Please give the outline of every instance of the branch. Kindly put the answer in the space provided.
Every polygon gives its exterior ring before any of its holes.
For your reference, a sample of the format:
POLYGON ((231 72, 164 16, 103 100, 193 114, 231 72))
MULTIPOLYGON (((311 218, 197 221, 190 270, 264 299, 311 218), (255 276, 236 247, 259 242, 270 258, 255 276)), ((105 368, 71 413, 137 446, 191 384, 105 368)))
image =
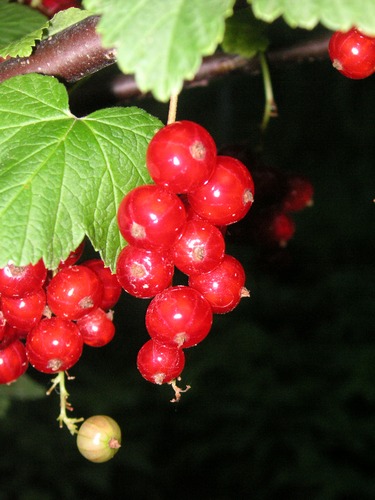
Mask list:
POLYGON ((99 16, 91 16, 77 23, 49 38, 41 41, 29 57, 9 59, 0 64, 0 82, 17 75, 37 72, 46 75, 55 76, 68 83, 77 81, 88 75, 98 71, 107 66, 115 63, 115 51, 111 49, 103 49, 100 38, 96 31, 96 26, 99 20, 99 16))
MULTIPOLYGON (((0 64, 0 82, 17 75, 35 72, 54 76, 68 83, 73 83, 116 62, 115 55, 115 50, 102 48, 100 36, 95 32, 99 17, 91 16, 76 24, 39 43, 32 54, 26 58, 16 58, 8 60, 0 64)), ((185 83, 186 88, 199 85, 206 85, 212 80, 232 72, 244 71, 251 74, 257 74, 261 71, 258 58, 249 59, 236 55, 217 53, 212 56, 204 58, 201 66, 193 80, 185 83)), ((300 42, 294 46, 272 50, 266 54, 271 67, 283 66, 286 64, 328 58, 327 48, 330 34, 326 34, 317 38, 300 42)), ((117 74, 110 84, 104 81, 105 90, 110 92, 115 101, 125 100, 142 95, 132 75, 117 74)), ((89 82, 85 85, 86 96, 91 93, 98 95, 99 90, 97 80, 94 88, 90 89, 89 82)))
MULTIPOLYGON (((250 59, 237 55, 222 53, 218 53, 203 59, 202 64, 193 80, 185 82, 184 88, 188 88, 208 85, 210 81, 221 77, 229 73, 241 71, 253 75, 259 74, 261 70, 260 62, 257 57, 250 59)), ((283 67, 289 64, 294 64, 308 61, 311 62, 328 58, 328 45, 330 34, 325 34, 318 37, 301 42, 293 46, 277 49, 267 52, 267 60, 272 68, 283 67)), ((142 94, 137 85, 133 76, 121 74, 116 76, 112 83, 112 91, 117 100, 124 100, 141 96, 142 94)))

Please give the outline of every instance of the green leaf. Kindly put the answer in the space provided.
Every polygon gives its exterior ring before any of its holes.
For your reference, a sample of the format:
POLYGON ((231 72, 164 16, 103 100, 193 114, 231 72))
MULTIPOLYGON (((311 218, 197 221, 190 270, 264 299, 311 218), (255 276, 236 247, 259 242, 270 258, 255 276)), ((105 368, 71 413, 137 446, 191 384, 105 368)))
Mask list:
POLYGON ((151 91, 157 100, 166 101, 181 90, 185 79, 192 79, 200 66, 202 57, 212 54, 223 39, 225 26, 225 19, 232 14, 233 0, 137 0, 84 0, 84 6, 94 12, 103 15, 98 27, 104 47, 116 47, 119 68, 125 73, 134 73, 139 88, 144 92, 151 91))
POLYGON ((44 387, 40 384, 32 379, 28 374, 24 374, 18 379, 14 382, 8 385, 0 385, 0 398, 16 399, 21 400, 34 400, 42 398, 46 395, 46 391, 44 387))
POLYGON ((226 27, 224 39, 222 43, 222 47, 225 52, 241 55, 248 58, 252 58, 260 51, 264 51, 268 48, 269 41, 264 32, 266 25, 255 18, 250 8, 236 11, 233 16, 228 19, 226 23, 226 27))
POLYGON ((46 17, 36 10, 17 3, 9 3, 4 0, 0 0, 0 57, 4 57, 9 56, 14 57, 19 56, 24 57, 30 55, 37 41, 42 39, 44 31, 48 25, 48 21, 46 21, 46 17))
POLYGON ((280 16, 293 28, 298 27, 308 29, 312 29, 320 23, 327 28, 333 31, 337 30, 346 31, 355 26, 362 32, 375 36, 375 4, 374 0, 297 0, 248 0, 256 17, 270 23, 280 16))
POLYGON ((32 379, 28 374, 24 374, 12 384, 0 385, 0 419, 6 417, 9 408, 12 400, 35 400, 46 396, 45 388, 40 384, 32 379))
POLYGON ((75 24, 92 15, 92 13, 86 10, 76 8, 72 8, 66 9, 58 12, 51 20, 48 27, 48 36, 51 36, 75 24))
POLYGON ((137 107, 101 109, 83 118, 76 118, 69 110, 66 88, 52 77, 30 74, 11 78, 0 85, 0 268, 10 260, 21 266, 43 258, 47 266, 52 269, 74 249, 78 246, 86 234, 107 265, 114 269, 118 254, 125 243, 118 230, 116 219, 117 208, 124 195, 134 187, 151 181, 145 163, 145 155, 148 143, 156 131, 162 126, 161 122, 137 107))

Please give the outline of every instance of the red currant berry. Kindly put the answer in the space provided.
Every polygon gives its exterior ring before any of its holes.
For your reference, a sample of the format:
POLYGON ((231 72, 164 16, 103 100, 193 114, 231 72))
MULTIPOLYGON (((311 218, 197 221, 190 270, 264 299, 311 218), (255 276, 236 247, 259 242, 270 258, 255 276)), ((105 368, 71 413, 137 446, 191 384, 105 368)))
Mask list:
POLYGON ((131 295, 140 298, 150 298, 167 288, 171 284, 174 272, 174 265, 170 258, 163 254, 158 252, 135 247, 131 245, 127 245, 121 251, 116 264, 116 275, 119 282, 123 289, 131 295))
POLYGON ((82 256, 84 251, 85 245, 85 241, 84 239, 81 243, 75 250, 71 251, 67 258, 65 260, 61 260, 59 264, 58 269, 62 269, 64 267, 68 267, 77 263, 77 262, 82 256))
POLYGON ((2 296, 2 309, 4 316, 9 324, 10 325, 22 331, 26 332, 30 330, 41 320, 46 304, 46 292, 42 289, 22 297, 10 297, 2 296))
POLYGON ((202 219, 190 219, 187 222, 180 238, 173 246, 171 250, 172 259, 175 265, 179 270, 188 275, 207 272, 213 269, 222 261, 225 251, 225 242, 222 232, 215 226, 209 222, 202 219))
POLYGON ((16 339, 18 338, 18 330, 7 323, 6 322, 2 332, 2 336, 0 338, 0 350, 4 349, 6 347, 16 339))
POLYGON ((129 192, 124 198, 120 204, 118 211, 118 223, 121 234, 129 244, 148 249, 168 249, 178 238, 186 221, 186 214, 184 206, 178 196, 157 185, 144 185, 136 188, 129 192))
POLYGON ((13 382, 26 372, 28 365, 28 361, 24 344, 20 340, 16 339, 0 350, 0 384, 8 384, 13 382))
POLYGON ((216 225, 226 225, 234 223, 238 221, 244 217, 253 203, 254 185, 252 177, 245 165, 238 160, 228 156, 217 156, 217 164, 213 174, 208 182, 193 192, 188 194, 188 200, 193 210, 197 212, 201 217, 216 225))
MULTIPOLYGON (((1 308, 0 309, 0 345, 4 338, 6 330, 6 327, 7 323, 1 308)), ((0 299, 1 300, 1 296, 0 299)), ((0 303, 1 305, 1 302, 0 303)))
POLYGON ((255 223, 254 232, 255 239, 259 245, 272 246, 276 245, 284 248, 295 233, 295 223, 292 217, 288 213, 273 210, 269 210, 259 215, 253 222, 255 223))
POLYGON ((101 347, 109 343, 113 338, 115 334, 115 327, 112 320, 113 316, 113 312, 106 313, 103 309, 97 308, 81 318, 77 320, 77 325, 81 333, 84 343, 92 347, 101 347))
POLYGON ((214 170, 217 152, 215 142, 207 130, 194 122, 185 120, 172 123, 159 130, 152 139, 148 147, 146 159, 147 167, 151 176, 155 183, 160 185, 175 193, 186 193, 193 190, 208 181, 214 170))
POLYGON ((211 307, 207 300, 196 290, 190 287, 180 285, 175 287, 168 288, 153 298, 148 307, 146 313, 146 328, 150 336, 164 344, 169 344, 184 348, 194 346, 203 340, 208 334, 211 328, 213 319, 213 315, 211 307))
POLYGON ((95 463, 101 463, 106 462, 112 458, 118 451, 121 446, 121 429, 115 420, 108 416, 104 415, 95 415, 85 420, 79 429, 77 436, 77 446, 80 453, 88 460, 95 463))
POLYGON ((232 311, 238 304, 242 297, 249 296, 248 290, 244 287, 245 283, 245 272, 240 262, 232 256, 226 254, 222 262, 213 270, 207 273, 190 276, 189 281, 189 285, 193 288, 197 289, 207 300, 210 304, 214 313, 218 313, 223 314, 232 311))
POLYGON ((41 288, 46 280, 47 274, 47 270, 42 259, 34 265, 30 264, 26 266, 17 266, 11 263, 0 269, 0 294, 12 297, 23 296, 29 293, 31 293, 41 288))
POLYGON ((329 55, 334 67, 345 76, 352 79, 362 79, 371 76, 375 71, 375 38, 368 36, 353 28, 347 32, 336 32, 331 36, 328 49, 329 55))
POLYGON ((80 265, 76 265, 61 269, 53 278, 48 285, 47 292, 47 303, 52 312, 57 316, 63 317, 67 319, 76 320, 88 313, 90 311, 98 307, 101 302, 103 293, 103 286, 97 275, 87 267, 80 265))
POLYGON ((40 10, 49 17, 53 17, 57 12, 73 7, 80 8, 80 3, 76 0, 42 0, 42 4, 40 5, 39 10, 40 10))
POLYGON ((32 366, 40 372, 52 374, 61 371, 69 370, 79 359, 82 353, 83 347, 83 339, 77 325, 72 321, 59 317, 44 318, 40 323, 29 332, 26 339, 26 350, 29 361, 32 366))
POLYGON ((183 350, 177 347, 167 346, 153 339, 149 339, 140 349, 137 356, 137 367, 143 378, 144 378, 148 381, 159 385, 170 382, 180 376, 185 364, 185 356, 183 350))
POLYGON ((99 305, 100 308, 104 310, 108 310, 114 307, 118 301, 122 292, 122 288, 117 279, 117 276, 111 272, 110 268, 105 266, 103 261, 100 259, 91 259, 83 262, 82 264, 90 269, 96 273, 98 277, 101 281, 103 286, 103 294, 101 302, 99 305))
POLYGON ((293 212, 302 210, 305 208, 313 205, 313 200, 314 190, 313 186, 309 180, 300 175, 289 175, 286 180, 287 190, 286 194, 283 201, 283 209, 286 211, 293 212))

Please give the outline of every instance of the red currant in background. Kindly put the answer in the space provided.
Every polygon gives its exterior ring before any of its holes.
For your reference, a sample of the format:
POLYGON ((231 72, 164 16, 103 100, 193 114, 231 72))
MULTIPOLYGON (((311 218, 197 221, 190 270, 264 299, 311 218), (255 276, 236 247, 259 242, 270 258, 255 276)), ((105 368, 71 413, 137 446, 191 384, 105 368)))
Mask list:
POLYGON ((90 268, 80 265, 76 265, 61 269, 53 278, 48 285, 47 292, 47 302, 48 306, 54 314, 72 320, 76 320, 88 313, 90 311, 98 307, 101 302, 103 293, 103 286, 97 275, 90 268))
POLYGON ((23 296, 29 293, 31 293, 41 288, 45 282, 47 275, 47 270, 42 260, 40 260, 34 265, 30 264, 25 266, 17 266, 11 263, 0 269, 0 294, 1 294, 11 297, 23 296))
POLYGON ((3 314, 8 324, 22 331, 27 332, 33 328, 41 320, 46 304, 46 292, 42 288, 35 292, 22 297, 10 297, 2 296, 2 308, 3 314))
POLYGON ((190 347, 194 346, 203 340, 209 333, 212 325, 213 315, 211 307, 207 300, 196 290, 190 287, 179 285, 181 286, 170 287, 153 298, 148 307, 146 313, 146 328, 150 336, 164 344, 168 344, 184 348, 190 347))
POLYGON ((148 381, 159 385, 170 382, 180 376, 185 364, 185 356, 183 350, 177 347, 163 345, 163 344, 153 339, 149 339, 140 349, 137 356, 137 367, 143 378, 144 378, 148 381))
POLYGON ((171 284, 174 273, 174 265, 170 258, 162 253, 157 252, 135 247, 131 245, 127 245, 121 251, 116 264, 116 275, 119 282, 123 289, 132 296, 140 298, 151 298, 166 288, 171 284))
POLYGON ((208 182, 193 192, 188 194, 188 201, 192 209, 198 213, 198 215, 216 225, 226 225, 234 223, 243 218, 249 210, 254 200, 254 183, 250 173, 243 163, 233 157, 225 156, 218 156, 215 171, 208 182))
POLYGON ((225 241, 222 232, 215 226, 209 222, 199 218, 188 220, 180 238, 173 246, 171 250, 171 256, 175 265, 179 270, 188 275, 207 272, 213 269, 221 262, 224 257, 225 251, 225 241))
POLYGON ((80 8, 80 2, 76 0, 42 0, 41 5, 37 8, 49 17, 53 17, 57 12, 73 7, 80 8))
POLYGON ((24 344, 19 339, 15 339, 3 348, 0 348, 0 384, 8 384, 13 382, 26 372, 29 365, 24 344))
POLYGON ((352 79, 362 79, 371 76, 375 71, 375 38, 366 35, 362 33, 355 28, 353 28, 347 32, 335 32, 330 39, 328 49, 329 55, 334 67, 345 76, 352 79))
POLYGON ((255 241, 260 245, 266 247, 276 245, 280 247, 285 247, 289 241, 295 234, 295 223, 291 215, 278 209, 270 209, 263 212, 253 219, 253 226, 252 228, 255 241))
POLYGON ((103 309, 97 308, 81 318, 77 320, 77 325, 82 336, 84 343, 92 347, 101 347, 108 344, 113 338, 115 334, 115 327, 112 320, 113 316, 112 310, 110 313, 106 313, 103 309))
POLYGON ((155 185, 144 185, 131 190, 122 200, 119 207, 117 216, 119 229, 122 235, 129 244, 148 249, 168 249, 178 238, 186 221, 186 212, 183 203, 178 196, 162 187, 155 185))
POLYGON ((78 327, 74 322, 60 317, 44 318, 40 323, 29 332, 26 339, 26 351, 30 364, 36 369, 41 372, 51 374, 70 369, 78 361, 81 356, 83 348, 83 339, 78 327))
POLYGON ((103 287, 103 295, 99 307, 104 310, 108 310, 114 307, 118 301, 122 292, 122 288, 117 279, 116 275, 111 272, 110 268, 106 267, 104 263, 101 259, 91 259, 83 262, 82 265, 87 267, 96 273, 96 274, 102 283, 103 287))
POLYGON ((217 151, 215 142, 207 130, 195 122, 185 120, 175 122, 165 126, 157 132, 150 142, 147 150, 146 163, 150 174, 155 183, 160 185, 175 193, 186 193, 193 190, 208 181, 215 168, 217 151))
POLYGON ((62 269, 63 267, 67 267, 76 264, 81 257, 82 257, 85 247, 85 240, 83 240, 79 246, 74 250, 70 252, 68 256, 65 260, 61 260, 59 264, 58 269, 62 269))
POLYGON ((224 314, 233 310, 239 303, 242 297, 248 297, 249 293, 245 286, 245 272, 241 263, 231 255, 226 254, 222 262, 213 270, 207 273, 189 276, 189 285, 199 291, 207 300, 210 304, 214 313, 224 314))
POLYGON ((314 188, 311 182, 306 178, 300 175, 296 174, 291 174, 286 177, 286 193, 283 200, 283 210, 290 212, 294 212, 302 210, 308 207, 313 205, 314 188))

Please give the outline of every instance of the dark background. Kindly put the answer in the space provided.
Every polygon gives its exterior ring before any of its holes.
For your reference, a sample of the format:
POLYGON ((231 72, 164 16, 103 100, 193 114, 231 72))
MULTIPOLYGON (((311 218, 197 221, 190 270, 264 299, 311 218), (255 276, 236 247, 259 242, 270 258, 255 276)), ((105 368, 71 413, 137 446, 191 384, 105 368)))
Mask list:
MULTIPOLYGON (((151 500, 201 498, 216 500, 259 499, 374 500, 375 432, 374 229, 375 96, 374 77, 361 81, 351 81, 340 75, 327 60, 271 70, 279 117, 272 119, 264 139, 264 159, 272 166, 309 176, 315 187, 314 206, 295 215, 297 231, 287 248, 267 257, 250 244, 243 229, 228 236, 228 252, 240 259, 246 270, 251 299, 244 299, 233 313, 216 317, 212 331, 202 344, 185 352, 187 360, 182 382, 193 386, 177 406, 170 403, 172 394, 170 386, 155 386, 143 380, 134 365, 138 349, 148 339, 143 318, 148 301, 123 296, 114 315, 118 334, 110 345, 100 349, 86 348, 80 361, 71 373, 77 378, 67 384, 76 417, 107 413, 118 421, 123 431, 123 446, 113 460, 103 465, 88 463, 76 450, 75 439, 56 422, 59 402, 57 394, 30 402, 15 400, 0 423, 0 500, 33 500, 126 498, 151 500)), ((264 99, 261 76, 231 75, 205 88, 191 89, 182 94, 177 118, 194 120, 207 127, 219 146, 247 142, 257 144, 264 99)), ((167 106, 148 100, 132 102, 166 120, 167 106)), ((48 390, 49 378, 30 369, 29 374, 48 390)))

